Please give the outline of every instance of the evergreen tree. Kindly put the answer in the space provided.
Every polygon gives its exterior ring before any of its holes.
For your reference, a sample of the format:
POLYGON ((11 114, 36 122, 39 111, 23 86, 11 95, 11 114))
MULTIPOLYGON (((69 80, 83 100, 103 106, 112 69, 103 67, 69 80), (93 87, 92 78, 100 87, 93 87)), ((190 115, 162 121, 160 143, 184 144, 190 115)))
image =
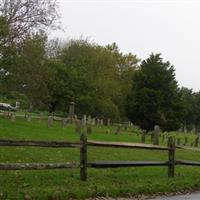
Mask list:
POLYGON ((172 65, 168 62, 164 62, 159 54, 151 54, 150 57, 142 62, 140 68, 134 73, 133 80, 133 85, 132 90, 128 98, 127 103, 127 112, 128 116, 134 123, 138 125, 142 128, 148 130, 152 130, 155 124, 160 125, 163 130, 173 130, 179 128, 182 120, 183 107, 178 88, 177 82, 175 79, 175 71, 172 65))

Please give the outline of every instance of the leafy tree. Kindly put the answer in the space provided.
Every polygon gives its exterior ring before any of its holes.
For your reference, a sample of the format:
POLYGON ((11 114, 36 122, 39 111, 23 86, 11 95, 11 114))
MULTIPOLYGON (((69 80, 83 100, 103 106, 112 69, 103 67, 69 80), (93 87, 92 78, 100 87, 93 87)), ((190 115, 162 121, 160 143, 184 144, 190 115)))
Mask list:
POLYGON ((57 0, 27 0, 0 0, 0 15, 4 17, 9 25, 10 33, 8 40, 9 42, 13 41, 18 42, 22 40, 26 35, 34 32, 39 29, 45 30, 46 28, 54 25, 58 18, 57 4, 57 0))
POLYGON ((177 82, 175 79, 175 75, 173 66, 171 66, 169 62, 164 62, 159 54, 151 54, 147 60, 142 61, 141 65, 138 69, 134 74, 133 79, 133 84, 132 91, 128 98, 127 103, 127 113, 129 118, 136 124, 147 130, 152 130, 155 124, 160 125, 163 130, 173 130, 179 128, 181 123, 183 111, 183 104, 181 100, 177 82))

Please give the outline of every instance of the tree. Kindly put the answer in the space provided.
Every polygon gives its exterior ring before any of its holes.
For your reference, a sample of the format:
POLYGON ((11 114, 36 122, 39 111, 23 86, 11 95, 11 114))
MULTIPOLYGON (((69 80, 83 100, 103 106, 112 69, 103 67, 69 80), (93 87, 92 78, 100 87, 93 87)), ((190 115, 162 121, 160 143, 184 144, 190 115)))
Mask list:
POLYGON ((147 130, 152 130, 156 124, 161 126, 162 130, 173 130, 179 128, 181 123, 183 112, 183 105, 181 100, 177 82, 175 79, 175 74, 173 66, 168 62, 164 62, 159 54, 151 54, 147 60, 142 61, 141 65, 138 69, 134 74, 133 79, 133 85, 131 93, 127 100, 127 113, 129 118, 136 124, 147 130))
POLYGON ((5 18, 8 24, 10 32, 9 38, 8 38, 7 42, 16 41, 18 42, 22 40, 26 35, 39 29, 46 29, 46 28, 51 26, 56 25, 55 23, 58 18, 57 5, 57 0, 0 0, 0 16, 6 17, 5 18))

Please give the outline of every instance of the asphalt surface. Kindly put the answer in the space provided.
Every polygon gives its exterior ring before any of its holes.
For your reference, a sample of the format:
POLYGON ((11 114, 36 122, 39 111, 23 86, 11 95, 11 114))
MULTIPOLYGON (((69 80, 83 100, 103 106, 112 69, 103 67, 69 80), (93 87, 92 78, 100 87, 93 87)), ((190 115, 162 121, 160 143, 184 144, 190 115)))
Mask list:
POLYGON ((180 195, 169 197, 158 197, 154 199, 148 199, 151 200, 200 200, 200 193, 192 193, 194 194, 180 195))

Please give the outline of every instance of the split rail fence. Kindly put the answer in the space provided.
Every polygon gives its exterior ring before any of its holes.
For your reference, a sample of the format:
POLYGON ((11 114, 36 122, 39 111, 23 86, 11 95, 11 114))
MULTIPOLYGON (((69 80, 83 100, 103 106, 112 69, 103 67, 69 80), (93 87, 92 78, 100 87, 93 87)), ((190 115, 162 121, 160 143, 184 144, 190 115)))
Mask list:
POLYGON ((61 169, 66 168, 70 169, 75 168, 80 168, 80 178, 83 182, 87 180, 87 167, 94 168, 106 168, 129 167, 141 167, 164 166, 168 166, 168 177, 174 177, 175 167, 177 165, 183 165, 200 166, 200 162, 189 161, 181 160, 175 160, 175 154, 176 148, 183 149, 189 149, 181 146, 176 146, 172 137, 169 138, 168 142, 168 146, 161 146, 144 144, 130 143, 113 142, 93 141, 87 140, 87 136, 85 134, 81 134, 79 142, 47 141, 28 141, 22 140, 24 141, 4 140, 0 140, 0 146, 18 147, 21 146, 31 147, 66 148, 80 148, 80 163, 66 162, 68 163, 24 163, 26 164, 18 163, 0 163, 0 170, 33 170, 56 169, 61 169), (88 146, 99 147, 121 148, 140 149, 166 151, 168 152, 168 161, 102 161, 88 162, 87 157, 88 146))

